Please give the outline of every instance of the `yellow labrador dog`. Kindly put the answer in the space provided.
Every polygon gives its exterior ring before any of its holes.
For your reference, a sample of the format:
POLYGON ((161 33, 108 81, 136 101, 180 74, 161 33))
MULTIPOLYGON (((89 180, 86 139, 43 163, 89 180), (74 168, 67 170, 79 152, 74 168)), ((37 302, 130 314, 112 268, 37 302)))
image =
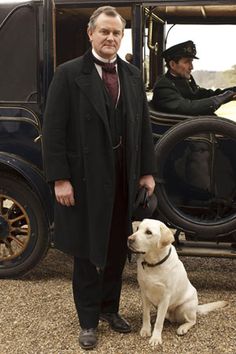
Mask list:
POLYGON ((128 239, 128 247, 134 252, 139 254, 137 261, 138 282, 140 287, 143 304, 143 321, 140 333, 142 337, 151 337, 149 342, 153 348, 157 345, 162 343, 162 331, 165 318, 172 322, 176 322, 180 324, 177 330, 177 335, 184 335, 196 322, 196 317, 197 313, 205 314, 212 310, 226 306, 227 301, 218 301, 202 305, 198 305, 198 300, 197 291, 190 282, 183 264, 180 260, 175 249, 171 244, 174 240, 173 234, 165 224, 159 221, 151 219, 144 219, 141 223, 137 222, 133 222, 133 227, 137 229, 128 239), (157 317, 152 334, 151 331, 150 312, 151 304, 158 308, 157 317))

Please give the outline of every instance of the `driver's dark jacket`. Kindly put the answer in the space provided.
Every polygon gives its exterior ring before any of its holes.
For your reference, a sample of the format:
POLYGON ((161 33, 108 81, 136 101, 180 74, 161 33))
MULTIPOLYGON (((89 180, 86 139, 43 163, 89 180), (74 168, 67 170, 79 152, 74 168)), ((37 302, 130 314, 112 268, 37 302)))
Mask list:
POLYGON ((214 97, 230 89, 228 88, 223 90, 219 89, 214 90, 202 88, 197 85, 193 77, 189 80, 171 75, 169 71, 167 73, 159 78, 155 84, 153 94, 152 105, 156 110, 164 112, 176 114, 193 115, 212 115, 219 108, 219 104, 215 103, 214 97))

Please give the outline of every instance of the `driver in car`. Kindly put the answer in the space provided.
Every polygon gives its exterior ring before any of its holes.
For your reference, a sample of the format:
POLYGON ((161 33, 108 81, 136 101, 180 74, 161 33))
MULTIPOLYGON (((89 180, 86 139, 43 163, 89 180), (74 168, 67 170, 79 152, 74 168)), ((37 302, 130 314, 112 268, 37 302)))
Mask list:
POLYGON ((168 113, 188 115, 212 115, 221 105, 230 101, 236 98, 236 86, 234 87, 223 89, 217 89, 215 90, 202 88, 197 85, 191 73, 193 69, 193 60, 198 59, 195 44, 190 40, 180 43, 169 48, 162 53, 162 55, 165 60, 168 69, 167 73, 160 77, 155 84, 153 94, 152 105, 156 110, 168 113))

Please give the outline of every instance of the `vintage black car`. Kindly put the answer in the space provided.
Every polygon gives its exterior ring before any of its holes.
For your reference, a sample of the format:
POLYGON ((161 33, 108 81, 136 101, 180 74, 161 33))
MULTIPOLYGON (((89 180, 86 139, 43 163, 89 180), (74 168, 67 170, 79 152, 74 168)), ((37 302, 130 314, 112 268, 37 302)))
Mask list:
MULTIPOLYGON (((39 262, 53 243, 53 208, 52 196, 43 174, 41 130, 48 88, 56 66, 65 61, 83 54, 89 46, 86 31, 89 16, 95 8, 106 3, 102 1, 56 0, 13 2, 6 1, 0 3, 0 189, 0 277, 16 277, 24 274, 39 262)), ((177 249, 181 255, 236 257, 235 239, 236 225, 235 213, 236 209, 236 126, 234 122, 216 117, 194 117, 173 115, 156 112, 150 106, 158 170, 156 192, 159 204, 152 217, 161 219, 174 229, 177 249), (190 161, 206 150, 208 155, 208 169, 201 171, 202 181, 199 185, 192 171, 190 161), (208 189, 203 183, 208 179, 208 189), (194 152, 197 143, 200 150, 194 152)), ((131 32, 133 63, 142 70, 147 91, 151 91, 157 77, 164 72, 164 65, 160 54, 165 46, 166 35, 165 30, 168 24, 216 24, 220 25, 227 24, 236 26, 236 6, 233 1, 183 1, 179 0, 165 1, 138 1, 116 0, 108 3, 117 7, 127 21, 127 27, 131 32)))

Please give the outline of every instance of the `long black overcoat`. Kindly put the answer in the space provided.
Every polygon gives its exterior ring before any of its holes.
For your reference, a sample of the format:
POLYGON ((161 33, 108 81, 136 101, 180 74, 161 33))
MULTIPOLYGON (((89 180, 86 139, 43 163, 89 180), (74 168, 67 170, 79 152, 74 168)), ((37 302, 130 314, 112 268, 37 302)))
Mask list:
MULTIPOLYGON (((97 266, 103 267, 105 263, 114 201, 115 177, 114 158, 110 131, 103 91, 101 89, 101 80, 94 64, 89 50, 84 56, 77 58, 58 67, 50 86, 44 118, 43 131, 43 138, 44 160, 46 176, 49 182, 62 179, 69 179, 72 183, 75 194, 76 205, 72 207, 63 206, 55 202, 55 246, 60 249, 70 254, 88 258, 97 266)), ((122 89, 125 97, 126 141, 127 176, 128 190, 128 220, 131 221, 132 208, 140 176, 155 173, 154 153, 152 136, 146 97, 140 72, 137 68, 118 58, 118 66, 119 74, 122 80, 122 89)), ((131 231, 129 222, 127 234, 131 231)))

